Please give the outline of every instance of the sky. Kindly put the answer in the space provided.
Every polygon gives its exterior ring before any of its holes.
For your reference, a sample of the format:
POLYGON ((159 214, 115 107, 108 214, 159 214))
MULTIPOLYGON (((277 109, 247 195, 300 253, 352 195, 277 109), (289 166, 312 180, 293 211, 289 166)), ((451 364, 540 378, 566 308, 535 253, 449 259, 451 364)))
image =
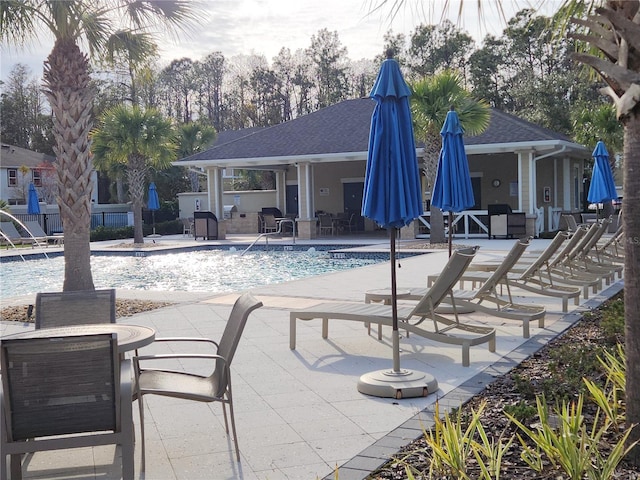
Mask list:
MULTIPOLYGON (((404 33, 408 36, 421 23, 436 24, 444 15, 479 41, 488 33, 499 36, 506 25, 499 15, 495 0, 463 0, 462 16, 458 15, 459 0, 451 0, 447 11, 442 10, 446 0, 405 0, 405 5, 391 21, 390 6, 373 11, 374 7, 380 5, 379 0, 202 0, 202 21, 195 31, 176 40, 166 39, 160 42, 161 65, 166 66, 171 60, 186 57, 199 61, 210 53, 220 50, 227 58, 239 54, 263 54, 270 63, 282 48, 286 47, 293 51, 310 47, 312 35, 324 28, 337 34, 350 60, 371 59, 382 53, 385 33, 392 29, 394 34, 404 33), (482 3, 484 10, 484 23, 478 19, 478 2, 482 3)), ((17 62, 25 63, 31 70, 33 75, 41 76, 43 63, 52 48, 53 40, 44 35, 39 41, 19 51, 2 45, 0 52, 0 77, 3 81, 17 62)), ((507 19, 522 8, 530 7, 538 9, 543 14, 550 15, 561 0, 501 0, 507 19)), ((395 0, 387 0, 391 5, 395 0)))

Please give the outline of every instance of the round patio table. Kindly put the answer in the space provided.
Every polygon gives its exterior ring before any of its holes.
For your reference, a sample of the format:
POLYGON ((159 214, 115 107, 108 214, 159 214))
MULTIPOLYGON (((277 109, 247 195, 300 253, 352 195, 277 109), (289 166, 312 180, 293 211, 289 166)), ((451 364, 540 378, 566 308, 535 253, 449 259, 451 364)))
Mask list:
POLYGON ((125 352, 138 349, 153 342, 155 338, 155 330, 149 327, 137 325, 110 323, 96 324, 79 325, 31 330, 10 335, 3 337, 8 339, 60 337, 78 335, 86 335, 112 333, 117 333, 118 351, 121 355, 125 352))

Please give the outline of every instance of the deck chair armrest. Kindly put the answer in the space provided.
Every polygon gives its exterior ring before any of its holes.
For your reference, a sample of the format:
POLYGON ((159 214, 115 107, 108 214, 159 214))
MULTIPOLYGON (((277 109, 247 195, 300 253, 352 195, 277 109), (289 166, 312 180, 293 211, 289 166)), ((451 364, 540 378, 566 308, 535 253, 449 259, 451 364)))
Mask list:
POLYGON ((132 358, 133 362, 136 381, 136 385, 139 384, 137 380, 141 372, 153 370, 158 370, 167 372, 172 371, 176 373, 187 373, 184 371, 172 370, 165 368, 141 367, 140 362, 150 363, 154 360, 181 359, 206 359, 216 361, 221 361, 225 369, 228 369, 228 361, 223 357, 216 354, 160 354, 154 355, 136 356, 132 358))

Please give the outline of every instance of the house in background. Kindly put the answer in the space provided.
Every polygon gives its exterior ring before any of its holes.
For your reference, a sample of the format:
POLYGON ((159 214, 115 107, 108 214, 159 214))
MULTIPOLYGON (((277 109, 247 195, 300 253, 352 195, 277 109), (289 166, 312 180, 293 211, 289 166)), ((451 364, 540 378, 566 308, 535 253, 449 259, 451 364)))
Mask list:
MULTIPOLYGON (((316 237, 316 214, 320 211, 358 215, 356 230, 371 231, 377 228, 371 221, 360 216, 371 118, 375 104, 370 98, 344 101, 282 124, 226 137, 223 133, 210 149, 179 160, 174 164, 198 170, 207 177, 207 190, 202 209, 213 212, 219 220, 224 218, 225 199, 231 192, 223 192, 223 175, 233 169, 274 170, 276 178, 274 204, 263 207, 276 207, 286 214, 296 216, 300 238, 316 237)), ((582 182, 585 160, 590 157, 590 150, 566 137, 493 108, 489 127, 483 134, 464 137, 476 203, 473 208, 459 215, 465 236, 486 235, 487 206, 493 204, 508 204, 513 211, 524 212, 538 222, 538 230, 556 230, 561 213, 581 211, 582 205, 582 182)), ((428 225, 428 186, 424 185, 425 195, 425 212, 417 224, 428 225)), ((256 211, 255 203, 240 204, 236 201, 237 212, 256 211)), ((181 205, 181 217, 193 216, 193 210, 181 205)), ((218 230, 219 238, 224 238, 224 220, 218 230)), ((418 161, 422 162, 423 149, 417 148, 418 161)), ((420 229, 415 228, 404 232, 410 236, 420 229)))
MULTIPOLYGON (((6 144, 2 144, 0 148, 0 199, 4 200, 10 205, 26 205, 28 188, 30 183, 34 184, 38 193, 40 201, 49 204, 55 204, 55 173, 53 169, 56 158, 53 156, 6 144)), ((97 173, 93 172, 94 189, 92 195, 92 202, 97 203, 97 173)))
POLYGON ((55 157, 10 145, 2 144, 0 148, 0 198, 11 205, 26 205, 29 184, 33 182, 39 192, 39 198, 42 199, 41 191, 43 184, 47 184, 46 171, 52 168, 55 157))

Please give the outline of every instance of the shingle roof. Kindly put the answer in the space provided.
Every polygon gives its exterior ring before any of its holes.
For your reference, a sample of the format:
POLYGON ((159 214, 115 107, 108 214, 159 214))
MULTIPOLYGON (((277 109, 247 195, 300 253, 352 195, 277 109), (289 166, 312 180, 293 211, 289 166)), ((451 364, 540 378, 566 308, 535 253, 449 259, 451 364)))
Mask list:
MULTIPOLYGON (((239 159, 289 157, 363 152, 367 151, 371 117, 375 105, 374 101, 368 98, 347 100, 284 123, 270 127, 249 131, 242 130, 236 133, 237 137, 221 132, 218 141, 209 149, 185 158, 180 161, 224 160, 239 159)), ((509 144, 523 142, 527 143, 552 140, 572 142, 569 138, 492 108, 489 128, 482 135, 465 137, 465 145, 509 144)))
POLYGON ((556 140, 572 142, 570 138, 564 135, 534 124, 513 115, 492 108, 491 113, 490 126, 482 133, 475 136, 465 136, 465 145, 477 145, 501 143, 536 142, 552 140, 556 140))
POLYGON ((18 168, 22 166, 33 168, 38 166, 45 162, 50 163, 55 162, 55 157, 53 156, 6 144, 2 144, 0 150, 0 161, 3 168, 18 168))

